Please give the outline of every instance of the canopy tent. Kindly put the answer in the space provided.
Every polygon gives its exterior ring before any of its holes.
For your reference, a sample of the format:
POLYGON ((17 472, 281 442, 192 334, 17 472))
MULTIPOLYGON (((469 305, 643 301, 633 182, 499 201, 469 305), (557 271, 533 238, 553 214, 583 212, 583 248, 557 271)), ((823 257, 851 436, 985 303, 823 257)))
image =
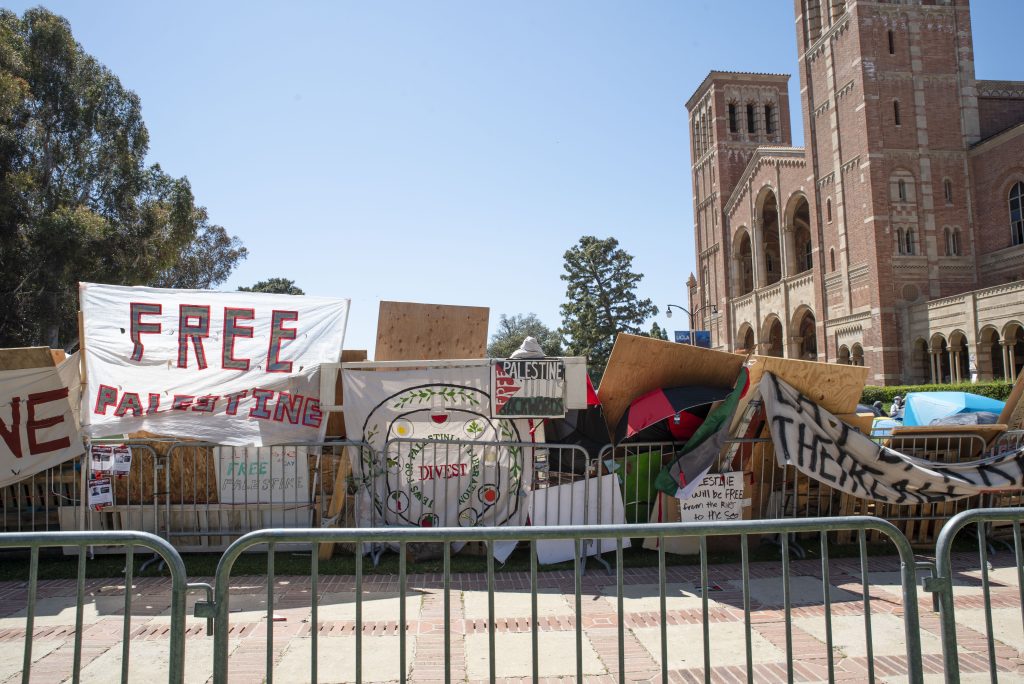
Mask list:
POLYGON ((1005 402, 971 393, 946 391, 944 392, 912 392, 907 395, 903 421, 904 426, 927 426, 938 420, 958 414, 984 411, 999 414, 1005 406, 1005 402))

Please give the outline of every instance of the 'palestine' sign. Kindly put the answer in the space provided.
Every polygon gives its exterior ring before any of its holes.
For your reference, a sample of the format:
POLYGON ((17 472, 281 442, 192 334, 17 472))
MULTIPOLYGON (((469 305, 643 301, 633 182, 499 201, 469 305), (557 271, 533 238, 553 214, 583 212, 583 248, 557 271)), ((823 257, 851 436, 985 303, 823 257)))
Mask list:
POLYGON ((499 418, 529 417, 534 418, 563 418, 565 414, 565 363, 559 359, 495 360, 492 366, 491 388, 492 394, 492 417, 499 418))

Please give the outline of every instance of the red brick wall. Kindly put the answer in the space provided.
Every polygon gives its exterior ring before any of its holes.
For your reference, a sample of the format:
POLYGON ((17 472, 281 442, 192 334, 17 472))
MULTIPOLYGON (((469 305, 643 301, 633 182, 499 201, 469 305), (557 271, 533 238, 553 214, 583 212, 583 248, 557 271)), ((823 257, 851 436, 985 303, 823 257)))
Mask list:
POLYGON ((1024 98, 1010 97, 979 97, 978 101, 979 107, 979 116, 981 128, 981 138, 985 139, 1014 126, 1024 121, 1024 98))

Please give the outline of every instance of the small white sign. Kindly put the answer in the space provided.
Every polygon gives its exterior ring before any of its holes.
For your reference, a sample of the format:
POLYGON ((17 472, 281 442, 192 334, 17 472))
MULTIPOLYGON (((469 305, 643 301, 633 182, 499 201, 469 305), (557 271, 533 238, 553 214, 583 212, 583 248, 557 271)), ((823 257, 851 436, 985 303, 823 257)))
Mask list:
POLYGON ((130 473, 132 456, 131 448, 124 444, 93 444, 90 449, 91 459, 91 470, 95 473, 111 473, 120 477, 126 476, 130 473))
POLYGON ((308 454, 307 447, 265 448, 237 448, 223 447, 218 450, 220 502, 226 504, 255 504, 262 503, 285 504, 308 504, 310 500, 308 454))
POLYGON ((92 479, 89 483, 89 504, 94 510, 98 511, 113 505, 113 494, 111 480, 109 477, 92 479))
POLYGON ((680 501, 680 513, 682 522, 702 522, 741 519, 744 503, 750 501, 744 499, 743 473, 736 471, 706 475, 690 497, 680 501))

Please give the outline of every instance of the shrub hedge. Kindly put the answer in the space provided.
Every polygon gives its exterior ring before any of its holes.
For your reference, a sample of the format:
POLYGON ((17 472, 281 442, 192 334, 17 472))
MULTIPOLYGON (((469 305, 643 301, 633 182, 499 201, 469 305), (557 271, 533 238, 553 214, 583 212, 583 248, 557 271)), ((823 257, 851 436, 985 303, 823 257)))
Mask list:
POLYGON ((1007 399, 1013 387, 1012 383, 1005 381, 987 381, 978 383, 938 384, 895 386, 865 386, 861 399, 861 403, 870 405, 879 400, 885 404, 890 404, 896 395, 901 395, 905 397, 907 393, 914 392, 947 391, 959 391, 972 393, 1003 401, 1007 399))

